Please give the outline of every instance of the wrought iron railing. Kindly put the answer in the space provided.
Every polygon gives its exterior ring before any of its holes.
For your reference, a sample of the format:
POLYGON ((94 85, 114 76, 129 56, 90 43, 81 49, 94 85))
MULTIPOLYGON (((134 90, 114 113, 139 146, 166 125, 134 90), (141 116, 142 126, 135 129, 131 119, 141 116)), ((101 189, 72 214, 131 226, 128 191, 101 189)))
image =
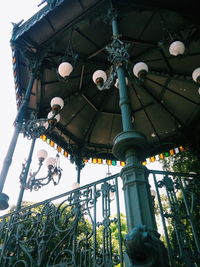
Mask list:
MULTIPOLYGON (((57 267, 67 266, 69 267, 124 266, 124 236, 127 231, 125 221, 125 217, 120 211, 124 213, 123 200, 119 174, 116 174, 85 186, 39 203, 29 206, 0 217, 0 266, 3 267, 37 267, 48 267, 52 266, 57 267)), ((154 205, 158 228, 162 239, 168 250, 171 267, 178 266, 199 266, 200 245, 199 240, 200 231, 197 219, 200 217, 198 208, 200 207, 198 196, 200 183, 199 178, 194 175, 188 175, 176 173, 150 170, 149 180, 152 189, 157 193, 151 196, 154 198, 154 205)))
POLYGON ((154 203, 158 229, 163 235, 163 239, 166 245, 168 252, 171 267, 177 266, 194 267, 200 266, 200 229, 199 225, 200 213, 200 177, 193 174, 187 174, 172 172, 158 171, 150 170, 149 182, 153 179, 152 186, 155 190, 154 203))
POLYGON ((1 251, 0 260, 0 267, 26 266, 30 267, 43 266, 88 266, 112 266, 116 265, 123 266, 123 245, 121 233, 120 210, 118 191, 118 179, 119 174, 117 174, 59 196, 25 208, 1 217, 0 232, 1 251))

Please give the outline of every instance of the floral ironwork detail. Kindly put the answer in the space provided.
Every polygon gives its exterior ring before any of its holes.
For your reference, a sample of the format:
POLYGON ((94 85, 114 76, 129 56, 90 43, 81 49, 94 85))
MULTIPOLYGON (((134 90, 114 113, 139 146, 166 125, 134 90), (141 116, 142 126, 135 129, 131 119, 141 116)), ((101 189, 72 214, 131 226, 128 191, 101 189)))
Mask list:
POLYGON ((119 263, 120 255, 120 248, 113 247, 110 225, 112 223, 118 225, 118 219, 114 218, 110 208, 111 202, 109 193, 116 185, 118 175, 105 179, 87 186, 74 190, 60 196, 22 209, 2 217, 0 225, 0 234, 1 238, 0 243, 1 247, 0 254, 0 264, 2 267, 25 266, 33 267, 52 266, 80 266, 114 266, 119 263), (96 209, 104 203, 101 213, 96 209), (97 241, 100 237, 101 242, 97 241))

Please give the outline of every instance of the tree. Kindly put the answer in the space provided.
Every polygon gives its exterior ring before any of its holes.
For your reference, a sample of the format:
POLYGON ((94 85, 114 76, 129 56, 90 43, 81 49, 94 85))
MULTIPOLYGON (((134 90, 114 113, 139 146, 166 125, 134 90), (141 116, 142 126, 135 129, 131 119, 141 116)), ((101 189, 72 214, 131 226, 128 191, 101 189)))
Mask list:
POLYGON ((69 267, 74 265, 75 261, 78 264, 85 266, 89 266, 89 263, 92 259, 86 254, 91 250, 92 244, 90 238, 92 234, 92 225, 89 219, 81 215, 81 211, 78 205, 72 205, 70 206, 65 203, 57 204, 56 205, 50 202, 46 202, 41 205, 36 204, 29 206, 30 204, 18 212, 13 212, 4 217, 1 223, 1 240, 0 238, 1 247, 0 266, 5 267, 15 266, 20 267, 28 266, 33 267, 55 266, 61 262, 65 262, 69 267))
POLYGON ((181 152, 173 155, 169 157, 164 159, 162 163, 163 163, 163 168, 164 170, 177 172, 184 173, 196 172, 198 175, 200 171, 200 163, 199 163, 197 158, 188 150, 185 151, 181 152))
MULTIPOLYGON (((98 262, 102 261, 102 257, 104 257, 111 248, 110 255, 116 266, 119 261, 119 231, 117 225, 117 216, 109 219, 109 225, 104 224, 96 228, 94 224, 93 219, 81 206, 79 202, 72 202, 70 206, 64 201, 60 204, 54 204, 48 201, 41 204, 36 204, 27 202, 22 204, 25 207, 16 213, 14 207, 11 208, 12 213, 4 216, 0 224, 0 242, 2 250, 0 252, 0 266, 5 267, 17 266, 18 267, 23 267, 27 266, 32 267, 56 266, 61 263, 68 267, 81 266, 93 266, 94 258, 98 262), (107 242, 109 238, 105 237, 109 232, 111 236, 111 245, 106 246, 107 251, 102 251, 102 247, 103 242, 107 242)), ((125 215, 121 215, 121 227, 124 237, 126 226, 125 215)), ((68 199, 69 203, 72 200, 68 199)))
POLYGON ((200 264, 200 259, 198 251, 200 233, 200 229, 197 224, 200 220, 200 183, 199 176, 200 172, 198 159, 188 150, 187 151, 181 152, 170 157, 165 159, 163 166, 166 171, 171 171, 188 174, 188 176, 183 178, 183 183, 180 183, 180 179, 176 177, 173 177, 174 186, 176 191, 176 195, 175 204, 171 208, 172 217, 169 218, 169 220, 173 226, 169 225, 168 228, 170 238, 174 253, 175 259, 175 266, 197 266, 194 264, 200 264), (198 175, 196 177, 192 177, 190 173, 195 173, 198 175), (180 253, 176 253, 177 250, 180 253))

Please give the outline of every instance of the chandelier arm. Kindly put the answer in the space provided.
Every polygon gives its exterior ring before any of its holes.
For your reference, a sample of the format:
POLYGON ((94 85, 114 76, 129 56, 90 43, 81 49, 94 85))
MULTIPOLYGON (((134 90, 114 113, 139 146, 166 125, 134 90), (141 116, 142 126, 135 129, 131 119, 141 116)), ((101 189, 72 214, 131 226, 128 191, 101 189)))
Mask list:
POLYGON ((31 183, 32 183, 32 180, 34 180, 36 175, 38 174, 43 164, 43 161, 39 161, 39 165, 37 170, 34 172, 32 173, 31 171, 30 173, 28 181, 26 184, 26 187, 29 188, 31 183))
POLYGON ((46 177, 42 178, 35 178, 34 176, 34 178, 31 182, 29 186, 30 191, 32 191, 34 189, 36 191, 38 191, 41 187, 46 185, 50 183, 51 179, 51 176, 49 176, 49 173, 46 177), (41 182, 45 180, 47 180, 47 182, 43 183, 44 182, 41 182))
POLYGON ((97 84, 98 89, 101 90, 110 89, 116 79, 117 75, 116 70, 114 66, 111 66, 110 71, 110 73, 108 79, 102 84, 104 85, 101 85, 97 84))
POLYGON ((60 181, 62 173, 62 169, 58 167, 58 169, 56 166, 55 170, 56 169, 53 174, 52 176, 52 180, 54 184, 54 185, 58 185, 60 181), (54 175, 58 176, 57 183, 54 179, 54 175))

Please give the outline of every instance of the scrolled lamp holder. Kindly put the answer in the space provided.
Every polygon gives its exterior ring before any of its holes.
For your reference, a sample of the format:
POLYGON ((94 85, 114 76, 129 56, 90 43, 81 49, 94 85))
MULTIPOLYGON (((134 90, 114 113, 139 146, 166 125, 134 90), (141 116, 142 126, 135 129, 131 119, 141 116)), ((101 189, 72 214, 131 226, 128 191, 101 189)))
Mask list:
POLYGON ((37 191, 42 187, 48 184, 52 181, 54 185, 58 185, 59 184, 62 173, 62 170, 59 165, 59 154, 57 154, 56 157, 56 159, 52 158, 48 158, 47 160, 47 164, 48 170, 47 176, 40 178, 36 178, 37 175, 40 171, 42 166, 45 159, 44 157, 39 157, 39 165, 37 171, 33 172, 30 173, 29 179, 25 187, 31 191, 33 190, 37 191), (57 177, 57 180, 55 180, 55 177, 57 177))
POLYGON ((63 108, 64 106, 64 102, 62 98, 58 97, 54 97, 51 101, 50 106, 51 104, 51 111, 48 113, 47 118, 41 118, 37 119, 37 114, 33 112, 31 114, 31 119, 29 120, 24 120, 22 130, 23 134, 29 139, 38 138, 46 132, 51 130, 60 119, 60 112, 63 108))

